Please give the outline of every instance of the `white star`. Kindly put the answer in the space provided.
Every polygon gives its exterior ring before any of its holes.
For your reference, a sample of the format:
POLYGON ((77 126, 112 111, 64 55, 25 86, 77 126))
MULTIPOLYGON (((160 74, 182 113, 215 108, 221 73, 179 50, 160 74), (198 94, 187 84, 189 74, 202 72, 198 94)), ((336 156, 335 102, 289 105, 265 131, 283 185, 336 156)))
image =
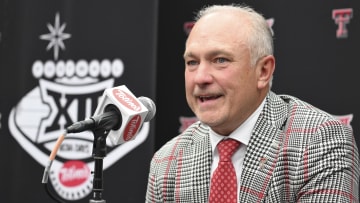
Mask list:
POLYGON ((48 23, 47 26, 50 32, 51 33, 41 35, 40 38, 40 39, 44 40, 48 40, 49 42, 48 46, 47 46, 46 50, 50 50, 53 46, 54 48, 54 56, 55 60, 57 60, 59 53, 59 49, 60 47, 63 51, 65 48, 65 44, 64 46, 63 40, 65 40, 71 37, 71 34, 63 33, 64 30, 66 26, 66 23, 65 23, 60 26, 60 17, 58 12, 55 17, 55 21, 54 26, 48 23))

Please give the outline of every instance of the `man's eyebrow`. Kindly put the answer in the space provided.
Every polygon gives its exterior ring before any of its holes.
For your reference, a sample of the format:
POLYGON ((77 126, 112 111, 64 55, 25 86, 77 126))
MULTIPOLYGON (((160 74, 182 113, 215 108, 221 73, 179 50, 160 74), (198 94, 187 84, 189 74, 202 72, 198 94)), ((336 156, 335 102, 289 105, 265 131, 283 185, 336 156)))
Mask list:
MULTIPOLYGON (((212 57, 217 55, 221 55, 230 56, 231 54, 231 53, 225 50, 219 49, 211 51, 205 54, 207 55, 205 56, 210 57, 208 56, 212 57)), ((184 53, 183 57, 185 58, 186 57, 196 57, 196 55, 192 52, 188 52, 184 53)))
POLYGON ((185 52, 183 55, 184 58, 189 57, 194 57, 194 54, 191 52, 185 52))
POLYGON ((230 55, 230 52, 227 51, 222 49, 216 49, 218 50, 214 50, 208 53, 207 55, 209 56, 224 55, 230 55))

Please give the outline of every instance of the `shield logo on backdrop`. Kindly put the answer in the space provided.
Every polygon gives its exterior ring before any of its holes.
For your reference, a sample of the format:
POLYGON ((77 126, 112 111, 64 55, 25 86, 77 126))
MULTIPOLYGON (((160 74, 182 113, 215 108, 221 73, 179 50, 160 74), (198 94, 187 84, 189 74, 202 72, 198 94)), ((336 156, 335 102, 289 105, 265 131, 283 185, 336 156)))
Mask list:
MULTIPOLYGON (((111 60, 105 59, 101 61, 95 59, 90 61, 82 60, 77 61, 69 60, 57 60, 60 50, 65 50, 65 40, 70 40, 72 35, 65 33, 66 23, 60 23, 60 15, 56 13, 54 25, 48 24, 49 34, 39 35, 39 40, 49 40, 47 51, 54 51, 54 60, 48 60, 44 62, 39 60, 35 61, 32 66, 32 75, 39 81, 38 85, 21 98, 17 105, 13 107, 9 116, 9 128, 12 135, 25 151, 44 167, 48 165, 49 156, 58 138, 64 131, 66 127, 75 122, 92 116, 105 89, 113 87, 115 79, 122 76, 124 68, 122 60, 118 58, 111 60)), ((49 179, 53 187, 60 197, 66 200, 78 200, 87 196, 92 190, 92 180, 91 172, 95 166, 92 157, 93 135, 90 131, 74 134, 68 134, 59 149, 56 158, 52 164, 49 179)), ((144 123, 135 139, 120 145, 114 145, 107 140, 107 154, 104 160, 103 169, 108 168, 145 140, 149 133, 149 123, 144 123)))

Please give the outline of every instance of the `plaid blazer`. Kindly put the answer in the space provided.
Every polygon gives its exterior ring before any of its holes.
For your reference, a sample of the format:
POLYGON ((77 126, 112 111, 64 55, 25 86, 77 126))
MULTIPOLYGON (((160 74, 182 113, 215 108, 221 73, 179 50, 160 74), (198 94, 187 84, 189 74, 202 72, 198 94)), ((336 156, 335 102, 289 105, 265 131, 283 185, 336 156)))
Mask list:
MULTIPOLYGON (((286 95, 278 95, 269 91, 264 108, 257 121, 250 140, 244 162, 240 189, 239 202, 244 203, 261 202, 276 203, 289 202, 326 203, 359 202, 359 166, 358 151, 351 127, 344 125, 330 115, 297 98, 286 95)), ((172 202, 183 203, 204 203, 208 202, 212 154, 209 136, 209 127, 197 121, 181 134, 168 142, 155 153, 151 162, 145 202, 168 203, 172 202)))

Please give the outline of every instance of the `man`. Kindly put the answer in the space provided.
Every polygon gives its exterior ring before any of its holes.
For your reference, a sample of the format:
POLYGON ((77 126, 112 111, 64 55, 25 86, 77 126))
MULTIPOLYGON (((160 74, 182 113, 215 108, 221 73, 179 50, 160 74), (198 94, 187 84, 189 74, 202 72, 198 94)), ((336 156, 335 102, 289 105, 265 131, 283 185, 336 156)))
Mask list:
POLYGON ((337 202, 358 202, 359 163, 357 146, 352 134, 352 130, 327 113, 320 110, 307 103, 289 95, 278 95, 270 90, 275 66, 272 35, 265 19, 251 8, 235 4, 209 6, 199 11, 187 40, 184 54, 186 98, 190 107, 199 120, 178 136, 172 139, 156 152, 151 162, 146 198, 146 202, 181 202, 185 203, 226 202, 272 202, 276 203, 287 202, 337 202), (224 175, 217 168, 221 161, 220 149, 217 144, 228 138, 240 144, 231 159, 235 176, 235 181, 227 181, 218 187, 216 177, 229 178, 231 173, 224 175), (231 194, 230 189, 223 190, 230 187, 235 188, 235 194, 231 194), (234 182, 235 185, 230 186, 230 182, 234 182))

